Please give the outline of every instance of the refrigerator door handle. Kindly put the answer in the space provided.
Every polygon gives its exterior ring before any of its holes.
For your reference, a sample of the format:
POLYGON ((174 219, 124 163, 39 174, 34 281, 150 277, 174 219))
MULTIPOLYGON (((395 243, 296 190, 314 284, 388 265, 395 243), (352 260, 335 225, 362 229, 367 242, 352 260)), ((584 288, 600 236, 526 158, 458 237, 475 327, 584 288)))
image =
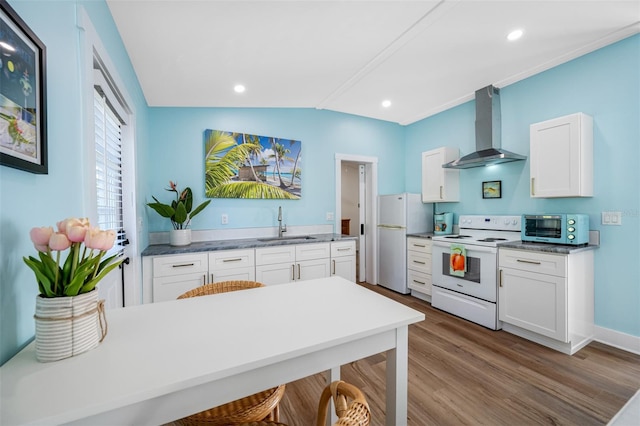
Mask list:
POLYGON ((399 229, 397 230, 405 229, 405 227, 404 226, 394 225, 390 225, 380 224, 379 223, 378 228, 389 229, 399 229))

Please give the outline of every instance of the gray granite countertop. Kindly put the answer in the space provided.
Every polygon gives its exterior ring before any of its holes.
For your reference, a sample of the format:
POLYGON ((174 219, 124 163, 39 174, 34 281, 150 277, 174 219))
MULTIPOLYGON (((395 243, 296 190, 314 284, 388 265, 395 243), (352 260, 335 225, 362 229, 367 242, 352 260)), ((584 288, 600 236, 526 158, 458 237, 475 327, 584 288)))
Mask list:
POLYGON ((434 234, 432 233, 413 233, 411 234, 407 234, 407 237, 411 237, 428 239, 432 239, 432 238, 434 234))
POLYGON ((594 250, 600 246, 590 244, 581 246, 558 245, 556 244, 541 243, 517 241, 512 241, 498 244, 498 248, 505 248, 523 250, 551 253, 562 254, 569 254, 587 250, 594 250))
POLYGON ((337 234, 311 234, 309 239, 296 238, 292 236, 283 238, 282 240, 275 238, 255 238, 241 239, 221 240, 198 242, 193 242, 189 245, 185 246, 172 246, 168 244, 164 244, 150 245, 142 252, 142 256, 150 256, 180 254, 199 252, 204 252, 222 250, 243 249, 298 244, 322 243, 326 242, 356 240, 357 237, 337 234))

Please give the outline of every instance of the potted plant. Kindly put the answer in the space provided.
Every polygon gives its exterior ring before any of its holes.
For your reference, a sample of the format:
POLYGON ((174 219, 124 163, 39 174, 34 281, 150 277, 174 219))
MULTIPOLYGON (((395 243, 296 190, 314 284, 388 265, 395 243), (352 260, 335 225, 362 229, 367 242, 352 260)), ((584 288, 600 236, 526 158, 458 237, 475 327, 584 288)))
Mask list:
POLYGON ((164 189, 177 195, 170 205, 162 203, 159 200, 152 196, 155 202, 146 204, 163 217, 170 218, 173 228, 170 232, 170 244, 177 246, 190 244, 191 240, 191 231, 188 227, 192 218, 203 210, 212 200, 207 200, 193 209, 193 197, 192 190, 187 186, 183 191, 179 191, 175 182, 169 181, 169 188, 164 189))
POLYGON ((106 253, 113 247, 116 235, 114 230, 105 231, 90 226, 89 219, 68 218, 57 223, 57 232, 51 227, 35 227, 30 232, 31 239, 38 253, 38 258, 31 256, 22 259, 34 271, 38 285, 39 294, 36 299, 36 334, 36 356, 41 362, 54 361, 73 356, 95 347, 106 337, 106 318, 104 314, 103 301, 98 301, 98 293, 96 286, 105 276, 122 262, 117 254, 104 258, 106 253), (61 253, 69 250, 65 261, 61 261, 61 253))

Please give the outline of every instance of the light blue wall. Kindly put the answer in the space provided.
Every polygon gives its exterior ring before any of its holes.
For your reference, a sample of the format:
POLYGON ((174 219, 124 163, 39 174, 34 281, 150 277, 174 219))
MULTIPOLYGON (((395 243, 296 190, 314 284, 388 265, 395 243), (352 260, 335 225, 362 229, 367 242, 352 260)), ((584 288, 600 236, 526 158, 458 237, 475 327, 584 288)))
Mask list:
MULTIPOLYGON (((204 199, 204 146, 203 133, 206 128, 299 140, 302 144, 302 196, 300 200, 264 200, 216 199, 192 221, 192 229, 208 229, 277 226, 277 208, 280 204, 284 210, 284 220, 289 225, 332 224, 336 221, 326 221, 326 212, 335 212, 335 153, 377 157, 379 161, 379 193, 403 192, 404 188, 404 176, 402 169, 404 160, 403 127, 396 124, 339 113, 309 109, 171 108, 150 108, 150 116, 152 145, 149 154, 149 173, 144 179, 151 192, 142 195, 150 202, 152 196, 168 203, 172 195, 164 191, 170 180, 177 181, 180 189, 188 186, 192 188, 196 204, 204 199), (229 214, 229 225, 221 225, 221 213, 229 214)), ((162 231, 170 229, 170 222, 147 208, 150 231, 162 231)))
MULTIPOLYGON (((584 112, 594 118, 594 197, 577 199, 533 199, 529 197, 529 160, 485 168, 460 170, 461 203, 438 203, 438 211, 452 211, 457 214, 510 214, 556 212, 576 212, 589 214, 591 229, 600 231, 601 247, 595 252, 595 319, 597 325, 640 337, 640 278, 637 267, 640 261, 640 70, 640 36, 637 35, 502 89, 501 93, 503 148, 520 154, 529 155, 529 124, 577 112, 584 112), (503 198, 496 200, 481 199, 481 181, 502 180, 503 198), (601 211, 619 211, 623 213, 622 226, 601 226, 601 211)), ((463 155, 474 150, 475 101, 462 105, 406 127, 406 179, 408 191, 420 191, 420 152, 444 145, 459 146, 463 155)))
MULTIPOLYGON (((129 92, 133 97, 140 130, 137 135, 139 146, 146 147, 146 105, 136 78, 106 4, 102 1, 10 1, 11 5, 46 46, 48 145, 49 174, 40 176, 0 165, 0 365, 8 359, 33 338, 34 332, 33 317, 37 287, 33 274, 22 261, 22 256, 36 255, 28 235, 33 226, 55 226, 56 222, 68 217, 86 215, 83 197, 83 167, 84 149, 92 147, 82 140, 82 119, 80 84, 79 33, 76 24, 76 9, 81 3, 85 7, 129 92)), ((144 174, 145 164, 139 167, 144 174)))

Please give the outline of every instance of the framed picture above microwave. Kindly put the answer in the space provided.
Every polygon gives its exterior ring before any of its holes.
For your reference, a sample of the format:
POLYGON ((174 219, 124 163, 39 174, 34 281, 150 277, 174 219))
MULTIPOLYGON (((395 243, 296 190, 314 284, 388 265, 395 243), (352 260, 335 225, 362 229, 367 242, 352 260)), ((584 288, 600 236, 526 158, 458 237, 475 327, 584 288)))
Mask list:
POLYGON ((0 164, 34 173, 48 174, 47 158, 45 63, 46 50, 44 45, 5 0, 0 0, 0 164))
POLYGON ((488 199, 501 198, 501 181, 486 181, 482 183, 482 195, 483 199, 488 199))

